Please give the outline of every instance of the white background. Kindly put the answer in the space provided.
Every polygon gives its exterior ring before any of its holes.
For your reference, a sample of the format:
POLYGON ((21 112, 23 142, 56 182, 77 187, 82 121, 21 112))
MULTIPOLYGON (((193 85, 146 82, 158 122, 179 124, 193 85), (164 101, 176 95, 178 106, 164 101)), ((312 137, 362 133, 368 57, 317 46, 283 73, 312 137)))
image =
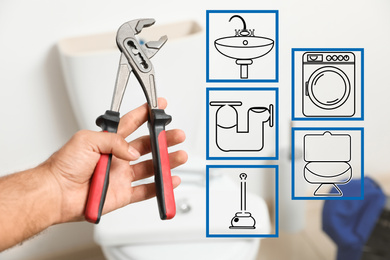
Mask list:
MULTIPOLYGON (((390 47, 390 2, 386 0, 365 1, 361 0, 329 1, 300 0, 294 1, 287 0, 231 2, 223 1, 136 1, 115 0, 111 1, 95 0, 59 0, 55 1, 43 0, 2 0, 0 4, 0 107, 1 111, 0 148, 1 175, 25 169, 39 164, 65 143, 78 128, 68 99, 55 45, 61 39, 66 37, 114 31, 125 21, 141 17, 153 17, 160 23, 165 23, 182 20, 194 19, 204 26, 206 10, 224 9, 229 10, 256 10, 260 9, 279 10, 280 42, 279 48, 280 82, 276 84, 280 89, 280 149, 289 147, 291 108, 291 48, 365 48, 365 121, 352 123, 359 126, 365 125, 365 172, 373 176, 390 173, 390 136, 388 132, 390 125, 388 106, 390 98, 389 75, 390 47)), ((15 248, 0 254, 1 259, 35 259, 46 255, 84 247, 92 244, 92 225, 85 223, 72 223, 53 227, 38 237, 15 248)), ((192 48, 193 52, 199 51, 199 55, 205 58, 205 52, 192 48)), ((184 65, 195 71, 199 68, 192 67, 190 61, 184 65)))

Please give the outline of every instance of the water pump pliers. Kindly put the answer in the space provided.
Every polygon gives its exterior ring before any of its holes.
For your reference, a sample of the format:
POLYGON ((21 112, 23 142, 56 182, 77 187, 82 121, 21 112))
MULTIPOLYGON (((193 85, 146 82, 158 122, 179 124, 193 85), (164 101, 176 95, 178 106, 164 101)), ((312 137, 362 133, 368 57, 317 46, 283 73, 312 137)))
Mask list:
MULTIPOLYGON (((154 68, 150 60, 167 41, 167 37, 163 36, 157 41, 151 41, 141 45, 136 38, 143 28, 151 26, 155 23, 155 19, 138 19, 124 23, 118 30, 116 38, 117 45, 121 53, 117 77, 111 107, 105 114, 98 117, 96 123, 103 131, 116 133, 120 118, 119 110, 131 71, 134 73, 144 92, 149 107, 148 122, 152 153, 157 198, 159 211, 161 219, 172 219, 175 215, 176 211, 170 167, 168 155, 165 127, 171 120, 171 116, 167 115, 163 110, 158 108, 157 96, 156 92, 154 68)), ((85 212, 85 217, 87 221, 94 223, 99 223, 109 183, 109 176, 112 154, 102 154, 91 179, 90 187, 85 212)))

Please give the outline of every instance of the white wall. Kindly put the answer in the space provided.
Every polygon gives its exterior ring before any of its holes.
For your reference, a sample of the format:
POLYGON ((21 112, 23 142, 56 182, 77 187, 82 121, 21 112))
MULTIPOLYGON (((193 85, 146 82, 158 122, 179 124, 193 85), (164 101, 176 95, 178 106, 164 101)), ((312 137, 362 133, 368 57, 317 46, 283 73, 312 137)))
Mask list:
MULTIPOLYGON (((287 146, 289 132, 291 72, 291 48, 308 47, 326 47, 365 48, 365 121, 351 124, 365 127, 365 171, 371 174, 384 174, 390 172, 389 148, 390 144, 388 106, 390 98, 389 76, 390 62, 390 17, 390 2, 386 0, 358 1, 315 1, 311 0, 289 1, 245 1, 245 3, 228 4, 227 1, 203 1, 149 1, 59 0, 55 1, 45 0, 1 0, 0 5, 0 131, 0 176, 34 166, 41 162, 67 141, 78 128, 68 100, 55 43, 66 37, 110 31, 115 31, 124 21, 144 17, 153 17, 160 23, 192 19, 196 19, 201 25, 205 25, 205 9, 233 9, 237 10, 276 9, 280 11, 280 83, 276 84, 280 89, 280 126, 281 146, 287 146)), ((53 227, 38 237, 17 247, 0 254, 0 259, 32 259, 77 247, 87 246, 92 243, 92 225, 85 223, 75 223, 53 227)))

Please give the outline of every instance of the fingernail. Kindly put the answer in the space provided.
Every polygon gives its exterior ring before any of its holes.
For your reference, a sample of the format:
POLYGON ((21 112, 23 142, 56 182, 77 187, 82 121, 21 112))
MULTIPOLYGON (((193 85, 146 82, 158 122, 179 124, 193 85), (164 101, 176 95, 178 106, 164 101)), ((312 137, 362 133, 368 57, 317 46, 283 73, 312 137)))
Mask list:
POLYGON ((140 153, 134 148, 135 147, 129 146, 128 151, 130 155, 136 159, 138 159, 140 157, 140 153))

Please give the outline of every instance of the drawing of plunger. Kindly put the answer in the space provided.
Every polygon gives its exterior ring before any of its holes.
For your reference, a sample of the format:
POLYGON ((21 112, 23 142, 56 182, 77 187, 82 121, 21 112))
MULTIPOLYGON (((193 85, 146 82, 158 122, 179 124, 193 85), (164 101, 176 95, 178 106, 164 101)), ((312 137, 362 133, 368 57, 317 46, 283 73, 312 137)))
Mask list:
POLYGON ((256 220, 252 217, 251 213, 246 211, 246 182, 247 174, 243 173, 242 172, 239 176, 241 180, 241 187, 240 191, 241 195, 241 211, 237 212, 233 218, 232 217, 230 229, 255 229, 256 220))

